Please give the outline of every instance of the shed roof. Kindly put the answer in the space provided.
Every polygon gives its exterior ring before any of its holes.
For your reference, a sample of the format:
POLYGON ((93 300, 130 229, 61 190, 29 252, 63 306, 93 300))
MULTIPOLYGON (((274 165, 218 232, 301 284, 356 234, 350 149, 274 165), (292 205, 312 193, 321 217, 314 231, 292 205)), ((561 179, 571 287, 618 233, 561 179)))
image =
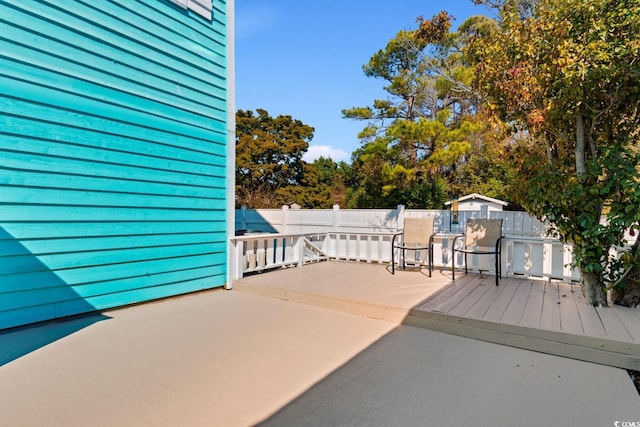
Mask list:
MULTIPOLYGON (((458 198, 458 202, 462 202, 468 200, 473 200, 478 199, 483 200, 487 202, 498 204, 503 206, 507 206, 509 203, 504 201, 493 198, 475 193, 474 193, 458 198)), ((452 201, 447 201, 449 202, 445 202, 445 206, 448 206, 452 204, 452 201)))

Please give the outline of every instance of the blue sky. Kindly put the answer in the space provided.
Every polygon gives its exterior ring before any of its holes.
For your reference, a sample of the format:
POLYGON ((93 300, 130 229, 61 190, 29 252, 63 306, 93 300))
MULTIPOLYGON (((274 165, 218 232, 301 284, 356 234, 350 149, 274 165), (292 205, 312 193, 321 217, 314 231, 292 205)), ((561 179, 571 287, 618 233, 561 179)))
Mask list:
POLYGON ((341 109, 372 105, 374 99, 387 99, 382 80, 366 78, 361 67, 400 30, 416 28, 416 18, 423 15, 426 20, 444 9, 455 17, 454 26, 460 25, 468 16, 483 13, 484 9, 473 5, 472 0, 452 0, 445 2, 426 0, 328 0, 320 1, 298 0, 235 0, 236 86, 236 108, 244 110, 266 109, 271 116, 289 115, 316 129, 304 160, 311 161, 320 156, 330 157, 336 161, 350 161, 351 154, 360 144, 356 134, 367 124, 341 118, 341 109))

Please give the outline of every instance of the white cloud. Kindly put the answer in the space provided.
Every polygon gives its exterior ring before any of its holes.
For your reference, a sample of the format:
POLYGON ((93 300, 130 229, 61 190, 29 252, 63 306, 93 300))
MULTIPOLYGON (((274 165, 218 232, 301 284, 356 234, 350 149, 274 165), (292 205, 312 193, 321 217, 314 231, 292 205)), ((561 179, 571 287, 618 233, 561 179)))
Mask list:
POLYGON ((308 150, 303 157, 306 162, 310 163, 317 159, 321 157, 330 158, 336 162, 345 161, 350 161, 350 154, 340 149, 335 148, 331 146, 325 145, 310 145, 308 150))

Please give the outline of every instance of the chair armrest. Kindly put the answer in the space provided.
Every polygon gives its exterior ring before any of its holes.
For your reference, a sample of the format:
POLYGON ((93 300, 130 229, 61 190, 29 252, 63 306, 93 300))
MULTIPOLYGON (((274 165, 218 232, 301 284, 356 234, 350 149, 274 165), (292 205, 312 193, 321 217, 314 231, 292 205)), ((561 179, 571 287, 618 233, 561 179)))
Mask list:
POLYGON ((392 248, 395 247, 395 242, 397 237, 403 234, 403 231, 401 231, 394 234, 393 233, 392 244, 392 248))
POLYGON ((456 241, 460 238, 466 236, 463 234, 459 234, 461 235, 456 235, 453 239, 452 247, 452 251, 456 250, 455 249, 456 241))

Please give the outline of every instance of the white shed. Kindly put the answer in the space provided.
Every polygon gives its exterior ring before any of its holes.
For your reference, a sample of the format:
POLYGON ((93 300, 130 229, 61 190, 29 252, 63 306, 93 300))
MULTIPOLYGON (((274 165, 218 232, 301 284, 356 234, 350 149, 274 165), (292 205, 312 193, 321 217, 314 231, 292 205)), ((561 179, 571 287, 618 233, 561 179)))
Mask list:
MULTIPOLYGON (((474 193, 458 198, 458 211, 480 211, 484 208, 488 211, 502 211, 504 207, 508 205, 508 202, 503 201, 475 193, 474 193)), ((445 209, 450 209, 451 205, 454 201, 449 201, 445 203, 445 209)))

